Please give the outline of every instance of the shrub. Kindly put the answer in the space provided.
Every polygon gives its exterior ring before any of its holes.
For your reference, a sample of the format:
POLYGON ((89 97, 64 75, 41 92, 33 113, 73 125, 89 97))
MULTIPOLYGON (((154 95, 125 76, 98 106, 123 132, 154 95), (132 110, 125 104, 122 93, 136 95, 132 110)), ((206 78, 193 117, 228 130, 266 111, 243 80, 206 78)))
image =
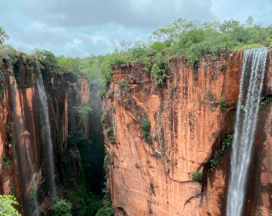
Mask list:
POLYGON ((33 204, 35 200, 35 188, 32 186, 30 189, 30 199, 33 204))
POLYGON ((217 99, 217 95, 215 93, 213 96, 213 100, 216 100, 217 99))
POLYGON ((202 175, 198 172, 200 171, 194 171, 192 174, 192 179, 195 181, 200 181, 202 179, 202 175))
POLYGON ((225 101, 222 99, 220 99, 219 104, 220 108, 224 111, 228 108, 227 107, 226 101, 225 101))
POLYGON ((125 87, 129 87, 130 86, 128 82, 124 81, 117 81, 117 83, 118 83, 120 87, 124 88, 125 87))
POLYGON ((272 102, 272 98, 270 97, 265 97, 267 96, 263 97, 262 96, 261 101, 258 107, 258 110, 262 109, 264 107, 271 102, 272 102))
POLYGON ((152 66, 152 70, 151 72, 155 80, 157 85, 161 85, 162 84, 164 79, 168 77, 169 77, 166 73, 168 67, 166 63, 163 63, 159 65, 156 63, 152 66))
POLYGON ((82 119, 86 120, 89 113, 89 112, 93 111, 92 110, 91 106, 79 106, 75 107, 75 108, 77 112, 82 118, 82 119))
POLYGON ((18 212, 14 206, 17 206, 18 204, 15 197, 11 195, 0 195, 0 215, 3 216, 20 216, 19 212, 18 212))
POLYGON ((148 133, 150 132, 150 128, 151 128, 149 120, 146 118, 144 120, 143 118, 141 122, 142 126, 142 135, 144 139, 146 142, 151 142, 152 140, 152 136, 148 133))
POLYGON ((3 162, 3 168, 11 169, 10 168, 10 164, 8 156, 5 154, 3 156, 3 160, 2 158, 3 162))
POLYGON ((107 133, 107 137, 108 137, 111 143, 115 143, 114 131, 113 127, 109 127, 106 132, 107 133))
POLYGON ((216 167, 218 167, 218 163, 221 155, 225 152, 226 148, 230 145, 234 137, 233 135, 228 135, 227 138, 224 139, 221 146, 221 149, 215 151, 215 153, 213 157, 210 161, 210 169, 212 170, 216 167))
POLYGON ((54 214, 52 215, 57 216, 73 216, 70 213, 72 205, 71 203, 66 201, 67 200, 61 199, 57 199, 52 205, 52 207, 54 214))
POLYGON ((95 216, 110 216, 114 215, 115 211, 112 205, 110 198, 106 197, 104 201, 105 202, 102 208, 98 210, 95 216))

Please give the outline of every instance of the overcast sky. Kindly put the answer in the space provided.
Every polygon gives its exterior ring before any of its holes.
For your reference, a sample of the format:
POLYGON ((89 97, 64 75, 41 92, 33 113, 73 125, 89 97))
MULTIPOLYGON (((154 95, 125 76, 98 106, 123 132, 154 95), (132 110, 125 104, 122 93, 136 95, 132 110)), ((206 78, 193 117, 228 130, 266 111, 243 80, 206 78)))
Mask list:
POLYGON ((248 16, 252 16, 255 22, 266 24, 272 23, 272 0, 1 0, 0 11, 0 26, 10 35, 10 39, 4 44, 10 44, 16 48, 30 53, 34 48, 50 50, 57 55, 74 56, 84 57, 90 55, 105 54, 114 50, 123 40, 130 41, 146 40, 153 30, 166 25, 178 18, 186 18, 204 21, 216 20, 221 21, 232 18, 245 22, 248 16))

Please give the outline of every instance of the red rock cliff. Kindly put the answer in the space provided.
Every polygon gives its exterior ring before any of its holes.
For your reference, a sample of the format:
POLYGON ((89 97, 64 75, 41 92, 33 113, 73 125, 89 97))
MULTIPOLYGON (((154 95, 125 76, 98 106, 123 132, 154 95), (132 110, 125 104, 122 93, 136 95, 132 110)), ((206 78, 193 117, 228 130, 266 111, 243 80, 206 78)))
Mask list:
MULTIPOLYGON (((219 160, 219 167, 209 171, 209 162, 217 148, 218 150, 223 140, 228 134, 232 134, 235 120, 235 111, 231 106, 237 104, 243 56, 243 51, 236 51, 232 53, 221 54, 216 60, 209 56, 201 56, 199 70, 195 70, 182 58, 172 59, 169 64, 168 77, 162 86, 157 86, 150 73, 144 72, 142 65, 130 65, 126 67, 116 67, 113 71, 113 80, 103 101, 104 123, 104 133, 107 137, 107 129, 112 126, 114 130, 115 142, 111 143, 109 138, 106 138, 105 146, 110 153, 109 172, 108 182, 110 187, 113 203, 117 208, 117 215, 142 216, 146 215, 171 216, 224 215, 225 209, 227 183, 230 163, 230 147, 219 160), (143 139, 141 121, 148 118, 151 125, 150 135, 152 136, 152 143, 148 143, 143 139), (193 181, 192 176, 193 171, 199 171, 203 177, 201 182, 193 181), (224 112, 219 105, 220 98, 225 100, 229 107, 224 112), (129 82, 129 88, 118 84, 119 81, 129 82)), ((272 148, 271 129, 271 105, 267 105, 260 115, 256 137, 254 154, 249 179, 248 200, 245 215, 250 215, 254 212, 261 212, 263 216, 271 214, 271 194, 272 174, 271 152, 272 148)), ((271 49, 268 56, 263 95, 268 95, 272 93, 271 49)))
MULTIPOLYGON (((48 158, 44 156, 45 148, 44 143, 45 135, 44 120, 40 114, 42 109, 38 100, 34 63, 18 58, 16 63, 12 65, 8 57, 0 61, 3 66, 0 70, 0 194, 12 194, 16 196, 18 201, 23 208, 18 209, 24 215, 30 215, 30 210, 33 206, 33 201, 30 195, 30 191, 34 184, 37 191, 37 201, 40 206, 40 211, 47 207, 42 201, 50 195, 49 189, 46 180, 48 177, 44 172, 46 166, 48 166, 48 158)), ((90 83, 86 77, 78 79, 71 73, 66 73, 62 75, 54 73, 45 68, 42 70, 44 86, 46 90, 53 147, 56 181, 57 184, 65 185, 68 179, 76 177, 79 171, 79 156, 75 153, 78 149, 74 146, 67 151, 67 136, 79 133, 88 138, 89 132, 88 116, 82 119, 76 111, 74 106, 89 106, 90 102, 90 83)), ((61 188, 58 187, 59 194, 61 188)))

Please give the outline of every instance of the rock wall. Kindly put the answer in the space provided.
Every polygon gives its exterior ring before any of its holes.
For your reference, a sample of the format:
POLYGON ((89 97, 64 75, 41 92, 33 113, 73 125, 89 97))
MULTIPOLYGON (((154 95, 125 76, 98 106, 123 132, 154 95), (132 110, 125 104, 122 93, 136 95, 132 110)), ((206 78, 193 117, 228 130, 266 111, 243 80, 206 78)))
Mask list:
MULTIPOLYGON (((0 194, 12 194, 16 196, 20 204, 20 212, 24 215, 30 215, 34 207, 33 199, 30 194, 33 186, 33 180, 37 190, 36 197, 38 203, 40 212, 47 208, 49 204, 48 200, 51 194, 47 179, 49 178, 45 169, 48 164, 48 158, 45 157, 45 134, 44 121, 41 115, 41 105, 39 102, 35 80, 35 63, 29 60, 22 58, 12 58, 13 64, 10 57, 6 57, 0 63, 1 68, 0 71, 0 194)), ((47 65, 40 64, 47 97, 49 116, 54 154, 55 176, 59 197, 65 196, 65 191, 67 188, 76 190, 77 181, 80 170, 79 165, 80 161, 80 145, 85 145, 89 149, 86 154, 90 159, 86 163, 83 161, 85 166, 88 179, 101 178, 93 187, 100 191, 97 194, 101 196, 101 188, 103 188, 103 158, 104 156, 102 128, 97 127, 95 132, 91 130, 91 114, 82 117, 76 110, 76 107, 92 106, 91 95, 97 95, 97 92, 90 92, 94 88, 86 77, 78 78, 71 72, 64 73, 63 75, 56 73, 47 65), (89 151, 96 151, 98 156, 94 160, 89 151), (97 136, 101 139, 98 141, 93 141, 89 138, 97 136)))
MULTIPOLYGON (((110 157, 108 161, 109 175, 108 183, 110 187, 113 203, 117 208, 117 215, 127 215, 131 216, 146 215, 168 216, 180 215, 184 216, 211 215, 225 215, 226 193, 230 164, 230 147, 220 157, 218 167, 212 170, 210 162, 216 150, 220 148, 222 142, 228 135, 233 133, 235 118, 235 108, 238 98, 243 56, 243 51, 233 51, 235 52, 221 54, 216 60, 209 55, 201 57, 199 69, 195 70, 181 57, 170 60, 168 72, 169 77, 161 86, 157 85, 150 73, 145 72, 142 65, 137 64, 113 68, 113 80, 110 84, 107 92, 103 97, 102 109, 104 118, 103 125, 106 138, 105 145, 109 152, 110 157), (150 134, 153 140, 149 143, 143 139, 142 124, 143 119, 148 119, 151 125, 150 134), (191 173, 195 171, 199 171, 203 176, 200 182, 194 181, 191 173), (220 108, 220 99, 225 100, 228 107, 225 111, 220 108), (114 142, 110 141, 111 134, 109 130, 112 126, 114 133, 114 142), (120 81, 127 82, 128 86, 122 85, 120 81)), ((271 105, 267 105, 260 113, 254 153, 249 179, 248 200, 244 215, 251 215, 255 211, 268 216, 271 212, 271 171, 270 154, 272 143, 270 139, 271 133, 271 126, 270 113, 271 105), (265 114, 266 118, 260 117, 265 114)), ((271 53, 269 49, 263 95, 271 95, 271 53)))

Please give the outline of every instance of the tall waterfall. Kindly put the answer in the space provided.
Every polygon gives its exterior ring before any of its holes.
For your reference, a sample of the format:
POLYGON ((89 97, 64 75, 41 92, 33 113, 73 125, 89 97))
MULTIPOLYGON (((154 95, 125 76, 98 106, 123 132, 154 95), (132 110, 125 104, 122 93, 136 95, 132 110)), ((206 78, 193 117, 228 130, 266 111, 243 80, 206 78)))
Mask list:
POLYGON ((49 185, 52 198, 56 198, 56 187, 54 175, 54 159, 52 143, 51 135, 51 131, 49 121, 48 107, 47 103, 47 99, 43 82, 41 71, 39 66, 37 63, 35 64, 36 82, 39 100, 41 104, 42 111, 41 115, 44 122, 45 135, 45 146, 46 152, 45 152, 47 157, 48 165, 46 166, 49 185))
POLYGON ((237 108, 235 129, 231 155, 231 172, 228 190, 227 211, 227 216, 242 216, 243 208, 245 201, 245 196, 249 165, 250 165, 252 148, 256 126, 258 106, 260 102, 260 97, 262 89, 268 48, 260 48, 258 49, 252 49, 244 51, 242 73, 240 81, 240 89, 237 108))

